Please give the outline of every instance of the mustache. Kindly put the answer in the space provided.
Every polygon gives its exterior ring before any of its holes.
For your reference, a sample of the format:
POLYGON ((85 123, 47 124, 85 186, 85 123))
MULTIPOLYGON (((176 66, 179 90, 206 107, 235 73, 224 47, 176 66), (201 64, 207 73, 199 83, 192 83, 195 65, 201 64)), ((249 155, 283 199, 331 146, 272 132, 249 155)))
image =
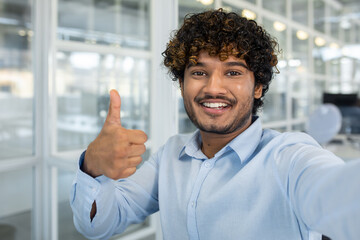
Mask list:
POLYGON ((221 95, 216 96, 208 95, 208 94, 204 96, 196 96, 194 100, 195 102, 200 103, 201 101, 213 99, 220 99, 224 100, 228 102, 232 105, 235 105, 237 103, 236 99, 232 99, 225 96, 221 96, 221 95))

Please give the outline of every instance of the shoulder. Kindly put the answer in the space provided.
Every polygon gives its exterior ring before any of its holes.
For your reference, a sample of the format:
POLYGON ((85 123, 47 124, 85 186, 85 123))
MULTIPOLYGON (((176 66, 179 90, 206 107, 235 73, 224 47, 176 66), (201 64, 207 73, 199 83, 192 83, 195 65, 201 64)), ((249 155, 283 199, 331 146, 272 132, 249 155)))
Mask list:
POLYGON ((281 133, 277 131, 269 129, 264 129, 261 141, 265 144, 271 144, 278 149, 282 149, 288 146, 291 146, 297 144, 302 144, 311 145, 318 148, 322 148, 321 147, 318 142, 309 135, 305 133, 301 132, 287 132, 281 133))
POLYGON ((276 137, 272 138, 272 150, 274 158, 276 164, 284 165, 291 165, 295 166, 295 164, 304 168, 307 166, 319 164, 319 163, 332 165, 333 164, 342 164, 343 161, 331 152, 325 149, 313 138, 309 135, 305 133, 299 132, 287 132, 285 133, 279 133, 276 137))
POLYGON ((309 135, 305 133, 301 132, 286 132, 282 133, 269 129, 264 129, 262 137, 260 143, 260 151, 264 151, 265 153, 270 154, 275 161, 286 162, 296 159, 301 156, 306 155, 309 157, 309 155, 315 155, 322 154, 327 151, 323 149, 319 143, 309 135))

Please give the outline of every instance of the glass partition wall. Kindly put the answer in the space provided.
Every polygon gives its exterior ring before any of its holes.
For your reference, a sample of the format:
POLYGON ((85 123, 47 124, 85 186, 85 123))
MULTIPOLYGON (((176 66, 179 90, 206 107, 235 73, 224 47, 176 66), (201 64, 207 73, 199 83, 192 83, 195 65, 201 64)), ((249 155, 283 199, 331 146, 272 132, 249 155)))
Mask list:
MULTIPOLYGON (((147 159, 155 146, 159 145, 152 137, 151 133, 165 124, 161 121, 153 121, 152 109, 157 109, 151 103, 165 101, 158 96, 154 96, 151 91, 158 83, 150 80, 161 74, 165 76, 164 71, 160 68, 159 55, 152 53, 153 49, 163 48, 164 44, 160 47, 155 43, 166 42, 156 34, 165 31, 167 36, 176 26, 172 25, 159 31, 153 25, 165 21, 153 11, 168 8, 168 4, 147 0, 29 0, 6 0, 0 2, 0 51, 2 55, 0 62, 0 107, 2 111, 0 126, 0 188, 4 194, 1 200, 0 221, 0 239, 65 239, 69 240, 86 239, 75 230, 69 203, 69 192, 77 167, 79 155, 97 135, 101 129, 108 111, 110 89, 118 89, 122 99, 121 113, 122 125, 127 128, 140 129, 148 134, 147 151, 142 158, 147 159)), ((131 226, 122 234, 113 237, 112 239, 155 239, 156 228, 155 224, 156 218, 150 217, 143 223, 131 226)), ((168 101, 169 106, 175 105, 168 101)))
MULTIPOLYGON (((69 159, 67 155, 85 148, 97 135, 101 129, 108 112, 109 100, 109 89, 118 89, 122 100, 121 113, 122 126, 127 128, 140 129, 146 132, 150 140, 150 109, 149 104, 151 95, 150 88, 151 66, 151 2, 147 0, 96 1, 66 0, 58 0, 57 5, 57 20, 55 47, 53 89, 51 100, 56 107, 51 109, 51 114, 54 118, 52 124, 55 127, 52 132, 52 155, 77 164, 78 158, 69 159)), ((81 235, 77 233, 72 223, 72 214, 68 200, 68 196, 74 172, 67 169, 56 168, 55 172, 58 191, 58 199, 56 203, 58 227, 58 239, 84 239, 81 235)), ((153 240, 155 232, 150 218, 142 224, 132 226, 124 233, 112 239, 116 239, 146 230, 143 236, 153 240), (152 232, 147 231, 150 227, 152 232)), ((148 154, 151 150, 151 144, 147 147, 148 154)))
POLYGON ((34 36, 32 16, 33 9, 31 1, 23 0, 14 2, 6 1, 0 5, 0 51, 1 55, 0 64, 0 109, 1 107, 0 128, 1 132, 0 137, 0 159, 8 158, 32 156, 34 153, 33 148, 34 144, 33 137, 34 137, 33 118, 34 76, 32 71, 33 65, 33 61, 32 52, 33 54, 32 41, 34 36))
POLYGON ((34 81, 33 64, 34 60, 33 56, 34 22, 32 17, 34 10, 33 3, 29 0, 20 0, 16 1, 0 1, 0 8, 0 112, 0 189, 1 193, 0 206, 0 239, 31 239, 34 210, 33 212, 33 196, 34 191, 33 182, 34 173, 32 165, 35 161, 35 153, 34 149, 35 145, 34 108, 34 81))
MULTIPOLYGON (((0 100, 1 114, 0 121, 0 189, 4 196, 0 199, 0 239, 49 239, 53 240, 62 239, 73 240, 84 239, 74 228, 68 198, 71 185, 77 167, 79 155, 100 131, 108 110, 109 90, 113 88, 118 90, 122 98, 121 116, 124 127, 144 130, 149 137, 145 159, 159 147, 171 135, 178 132, 190 132, 196 130, 185 114, 177 84, 172 82, 161 62, 161 54, 171 33, 182 21, 186 14, 221 7, 228 11, 235 11, 248 18, 255 19, 278 39, 281 49, 278 67, 280 74, 276 75, 266 96, 264 107, 260 115, 265 126, 284 131, 303 131, 308 114, 322 102, 322 92, 359 92, 360 60, 354 54, 353 45, 360 42, 360 22, 356 19, 346 22, 326 21, 327 17, 335 19, 344 14, 344 6, 328 0, 279 0, 271 2, 255 0, 99 0, 2 0, 0 4, 0 100)), ((162 239, 157 217, 151 217, 141 224, 132 226, 123 234, 113 237, 113 239, 162 239)))

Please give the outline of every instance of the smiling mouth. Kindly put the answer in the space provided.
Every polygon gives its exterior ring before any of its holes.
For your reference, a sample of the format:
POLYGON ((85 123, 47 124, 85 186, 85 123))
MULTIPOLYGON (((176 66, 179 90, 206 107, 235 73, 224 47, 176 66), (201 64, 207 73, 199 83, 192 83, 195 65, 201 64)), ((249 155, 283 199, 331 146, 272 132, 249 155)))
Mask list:
POLYGON ((229 107, 229 105, 225 103, 220 103, 208 102, 204 102, 202 103, 201 104, 201 105, 207 108, 216 109, 223 109, 229 107))

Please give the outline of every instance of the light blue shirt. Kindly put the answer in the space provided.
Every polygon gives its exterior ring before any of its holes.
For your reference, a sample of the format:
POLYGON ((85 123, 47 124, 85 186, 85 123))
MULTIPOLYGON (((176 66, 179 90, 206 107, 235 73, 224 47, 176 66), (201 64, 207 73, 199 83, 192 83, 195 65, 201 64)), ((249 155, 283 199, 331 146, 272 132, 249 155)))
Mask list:
MULTIPOLYGON (((258 240, 321 240, 321 233, 337 240, 360 240, 360 161, 353 161, 346 164, 332 153, 322 149, 309 135, 302 133, 281 133, 261 127, 261 122, 257 118, 249 128, 229 143, 210 160, 201 152, 201 138, 198 131, 191 135, 177 135, 171 138, 131 177, 115 181, 103 176, 92 178, 79 169, 72 187, 70 203, 74 214, 74 223, 79 232, 91 239, 108 238, 114 234, 124 231, 129 224, 142 222, 147 216, 159 210, 164 240, 208 240, 231 239, 258 240), (95 199, 98 210, 92 222, 89 217, 90 209, 95 199)), ((84 159, 82 154, 80 165, 84 159)))

